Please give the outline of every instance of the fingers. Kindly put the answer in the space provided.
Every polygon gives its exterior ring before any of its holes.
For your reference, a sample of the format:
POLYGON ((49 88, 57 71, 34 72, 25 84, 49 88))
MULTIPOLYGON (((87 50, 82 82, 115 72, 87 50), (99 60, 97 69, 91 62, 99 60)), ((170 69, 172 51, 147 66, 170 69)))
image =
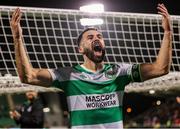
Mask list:
POLYGON ((169 16, 168 11, 164 5, 165 4, 158 4, 157 10, 158 8, 158 14, 163 15, 161 16, 168 17, 169 16))
POLYGON ((172 30, 170 22, 170 16, 168 12, 168 11, 164 5, 165 4, 158 4, 157 10, 158 8, 158 14, 162 15, 163 16, 162 21, 162 26, 165 32, 166 31, 171 31, 172 30))
POLYGON ((22 16, 20 8, 18 8, 13 12, 11 21, 15 23, 19 23, 21 19, 21 14, 22 16))
POLYGON ((163 4, 158 4, 158 7, 163 9, 164 10, 168 12, 164 4, 162 3, 163 4))

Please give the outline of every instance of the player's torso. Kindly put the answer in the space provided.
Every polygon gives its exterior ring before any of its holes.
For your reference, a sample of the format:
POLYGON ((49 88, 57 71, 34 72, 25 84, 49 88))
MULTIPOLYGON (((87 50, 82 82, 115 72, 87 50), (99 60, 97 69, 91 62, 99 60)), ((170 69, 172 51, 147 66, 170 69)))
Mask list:
MULTIPOLYGON (((60 85, 62 85, 64 90, 67 97, 68 107, 70 112, 71 118, 71 123, 73 127, 76 126, 87 126, 87 127, 92 125, 107 124, 108 126, 115 122, 117 124, 116 128, 122 125, 122 100, 125 86, 128 82, 129 81, 126 75, 119 76, 119 71, 115 67, 107 66, 102 70, 95 73, 90 72, 86 71, 79 66, 74 67, 76 68, 71 69, 70 75, 64 74, 63 79, 65 81, 61 81, 60 85)), ((67 68, 66 71, 68 71, 67 68)))

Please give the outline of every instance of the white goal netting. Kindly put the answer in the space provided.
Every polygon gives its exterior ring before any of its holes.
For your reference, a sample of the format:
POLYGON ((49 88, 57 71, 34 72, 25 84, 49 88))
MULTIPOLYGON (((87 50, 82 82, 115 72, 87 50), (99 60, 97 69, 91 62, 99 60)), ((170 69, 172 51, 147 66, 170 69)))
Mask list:
MULTIPOLYGON (((101 18, 104 20, 104 24, 98 27, 103 33, 106 45, 106 62, 111 63, 117 62, 134 63, 138 63, 153 62, 158 54, 163 34, 161 26, 161 16, 154 14, 121 13, 111 12, 107 12, 99 14, 94 14, 86 13, 75 10, 50 9, 38 8, 31 8, 21 7, 23 13, 21 23, 23 30, 25 45, 28 55, 33 66, 39 68, 55 68, 65 66, 70 66, 83 62, 82 56, 77 51, 76 39, 78 35, 84 28, 80 23, 80 18, 101 18)), ((14 92, 20 90, 19 87, 33 87, 21 84, 17 76, 17 72, 14 57, 14 49, 11 31, 10 28, 9 23, 12 13, 15 9, 15 7, 10 7, 0 6, 0 76, 0 91, 14 92), (8 82, 7 75, 11 74, 10 79, 14 77, 16 81, 8 82)), ((180 16, 172 16, 173 34, 173 61, 171 69, 171 73, 165 76, 142 83, 128 85, 126 89, 127 92, 140 91, 146 92, 150 89, 160 90, 164 89, 165 90, 180 85, 180 76, 179 72, 180 68, 180 42, 179 44, 180 37, 179 33, 180 29, 180 16)), ((40 91, 44 89, 41 87, 40 91)))

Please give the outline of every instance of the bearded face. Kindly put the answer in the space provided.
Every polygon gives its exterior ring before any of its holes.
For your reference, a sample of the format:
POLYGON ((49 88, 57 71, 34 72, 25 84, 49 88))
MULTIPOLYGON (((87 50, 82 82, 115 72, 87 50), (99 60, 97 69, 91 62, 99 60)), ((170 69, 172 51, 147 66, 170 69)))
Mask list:
POLYGON ((88 59, 97 64, 97 63, 101 63, 104 59, 105 55, 105 44, 104 42, 102 33, 96 30, 89 30, 85 32, 84 33, 81 40, 79 50, 79 52, 86 56, 88 59))
POLYGON ((105 49, 102 45, 99 40, 96 40, 91 43, 91 48, 84 48, 84 53, 89 59, 95 63, 100 63, 104 60, 105 54, 105 49))

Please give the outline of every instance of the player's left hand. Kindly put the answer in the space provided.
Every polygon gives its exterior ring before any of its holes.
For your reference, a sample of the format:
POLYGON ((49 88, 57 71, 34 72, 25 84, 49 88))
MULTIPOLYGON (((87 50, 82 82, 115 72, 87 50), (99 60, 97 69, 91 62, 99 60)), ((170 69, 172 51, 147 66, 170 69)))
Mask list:
POLYGON ((168 11, 164 5, 165 4, 158 4, 157 10, 158 8, 158 14, 162 15, 163 16, 162 21, 162 26, 165 32, 166 31, 172 31, 170 20, 170 16, 168 12, 168 11))

